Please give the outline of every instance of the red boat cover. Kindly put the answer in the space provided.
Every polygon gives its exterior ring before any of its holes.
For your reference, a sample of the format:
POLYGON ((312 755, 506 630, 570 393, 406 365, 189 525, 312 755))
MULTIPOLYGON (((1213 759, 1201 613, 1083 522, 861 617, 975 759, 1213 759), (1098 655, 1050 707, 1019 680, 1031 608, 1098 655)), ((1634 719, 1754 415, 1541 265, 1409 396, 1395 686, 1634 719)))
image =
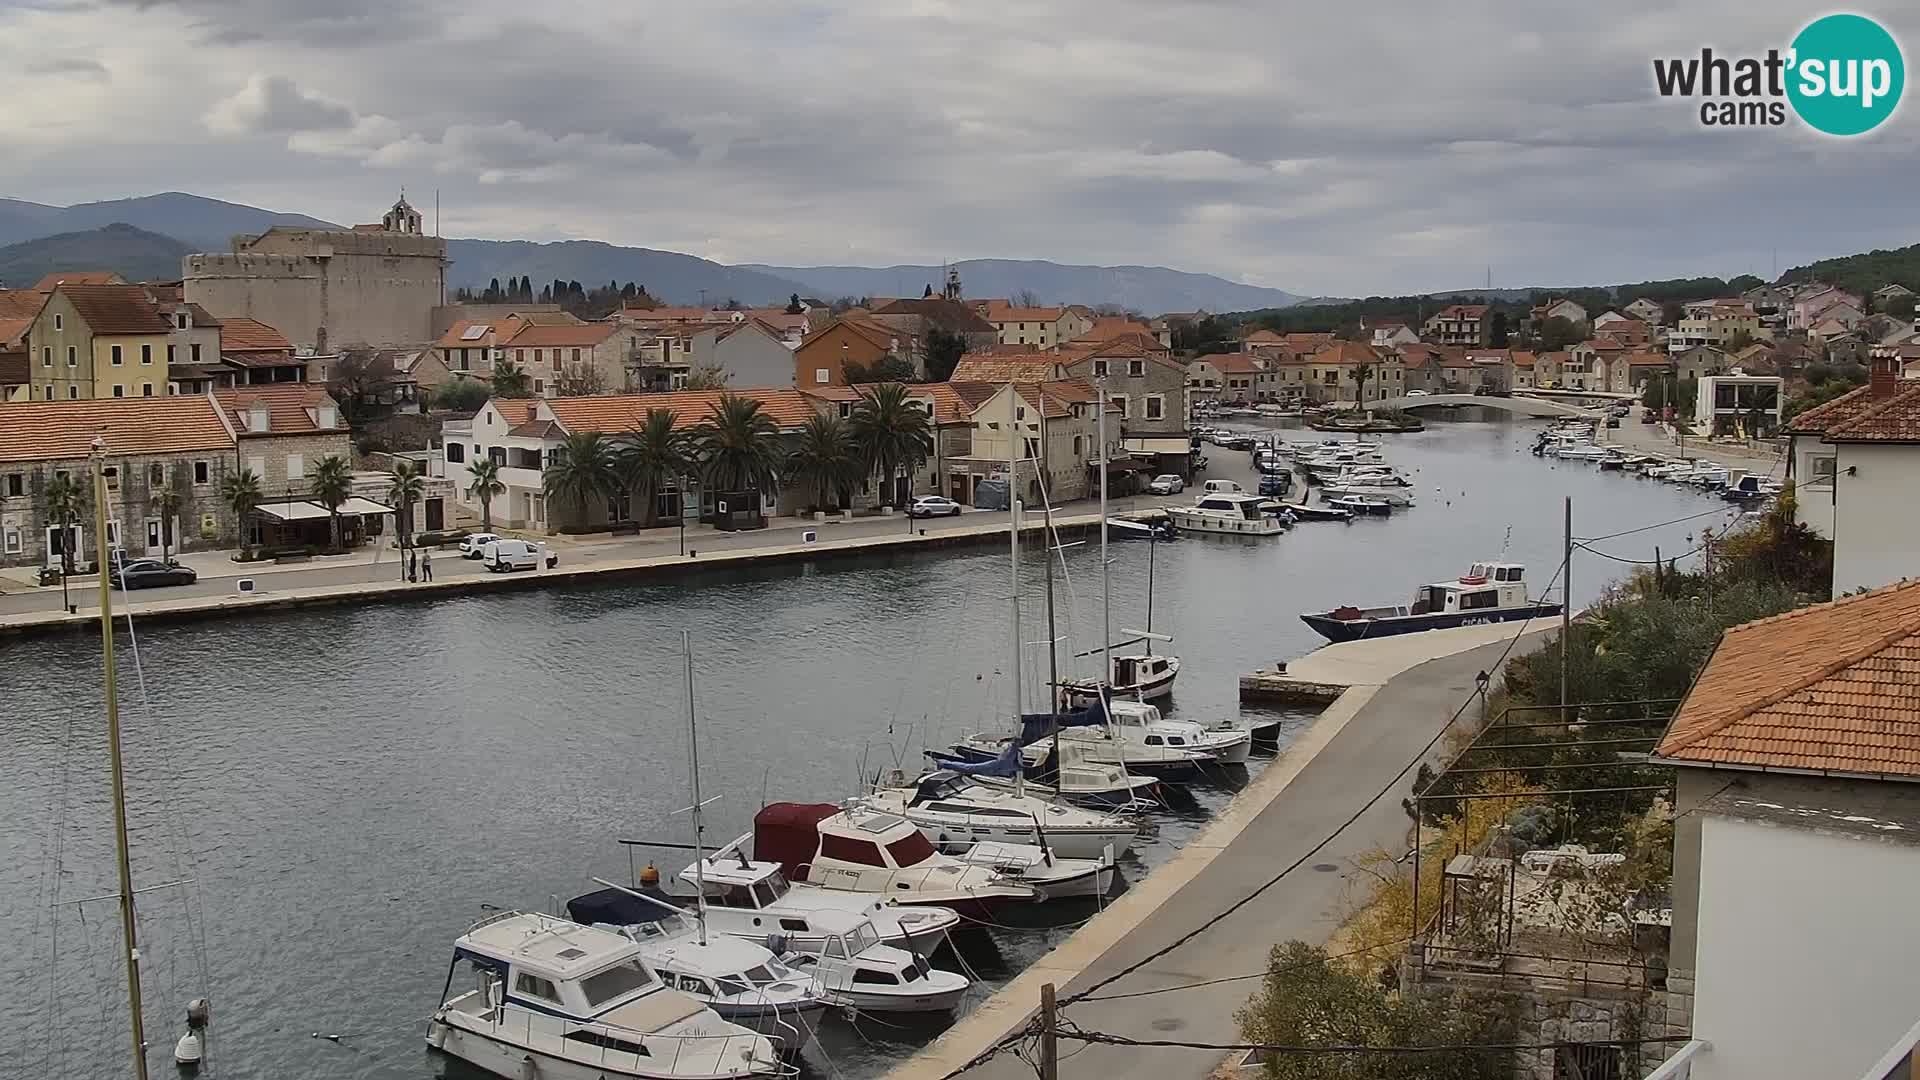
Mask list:
POLYGON ((839 812, 840 808, 832 804, 808 804, 777 802, 765 806, 754 818, 754 859, 777 862, 790 881, 806 880, 799 868, 810 863, 819 847, 817 823, 839 812))

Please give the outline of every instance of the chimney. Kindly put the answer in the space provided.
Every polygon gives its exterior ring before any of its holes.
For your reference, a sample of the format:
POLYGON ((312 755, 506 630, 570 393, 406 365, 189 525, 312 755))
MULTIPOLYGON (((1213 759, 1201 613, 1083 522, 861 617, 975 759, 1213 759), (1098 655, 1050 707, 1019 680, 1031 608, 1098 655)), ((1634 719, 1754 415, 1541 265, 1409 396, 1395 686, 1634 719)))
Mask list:
POLYGON ((1896 391, 1901 368, 1901 363, 1897 349, 1876 350, 1871 359, 1870 382, 1870 397, 1876 400, 1881 400, 1893 396, 1896 391))

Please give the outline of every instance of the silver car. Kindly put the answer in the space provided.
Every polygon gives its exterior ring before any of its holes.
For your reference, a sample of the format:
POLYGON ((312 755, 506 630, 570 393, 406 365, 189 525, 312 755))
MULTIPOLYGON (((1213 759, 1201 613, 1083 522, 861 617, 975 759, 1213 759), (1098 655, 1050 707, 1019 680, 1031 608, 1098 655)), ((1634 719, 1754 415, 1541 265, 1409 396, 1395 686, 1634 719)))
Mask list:
POLYGON ((1185 483, 1181 477, 1175 474, 1163 474, 1155 477, 1147 487, 1152 494, 1167 495, 1179 493, 1184 491, 1185 483))
POLYGON ((927 495, 915 498, 907 511, 909 517, 922 518, 930 518, 936 516, 958 516, 962 511, 962 506, 953 500, 942 496, 927 495))

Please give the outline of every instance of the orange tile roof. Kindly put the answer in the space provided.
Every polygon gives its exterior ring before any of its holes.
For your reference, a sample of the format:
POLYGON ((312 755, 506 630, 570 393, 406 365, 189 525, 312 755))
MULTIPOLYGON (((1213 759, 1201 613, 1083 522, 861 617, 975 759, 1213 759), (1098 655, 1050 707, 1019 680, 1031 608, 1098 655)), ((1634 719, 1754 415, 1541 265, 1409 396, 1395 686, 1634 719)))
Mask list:
POLYGON ((280 383, 216 389, 211 392, 231 423, 234 431, 239 437, 346 432, 347 425, 333 398, 319 386, 305 383, 280 383), (268 406, 268 429, 264 432, 249 432, 245 414, 256 401, 268 406), (335 422, 331 427, 321 428, 306 409, 322 405, 333 405, 335 410, 335 422))
POLYGON ((1537 358, 1534 352, 1519 350, 1512 350, 1511 355, 1512 363, 1517 368, 1526 368, 1530 369, 1535 366, 1537 358))
POLYGON ((124 279, 113 271, 97 270, 95 271, 73 271, 49 273, 37 282, 33 290, 42 293, 50 293, 61 284, 76 285, 124 285, 124 279))
POLYGON ((1661 740, 1657 756, 1679 762, 1848 773, 1920 779, 1920 582, 1909 582, 1728 629, 1661 740))
POLYGON ((46 301, 46 294, 33 290, 11 289, 0 289, 0 318, 25 318, 30 320, 37 316, 46 301))
POLYGON ((282 333, 275 328, 251 318, 229 317, 220 322, 220 347, 222 352, 290 351, 293 345, 282 333))
POLYGON ((180 395, 164 397, 21 402, 0 405, 0 462, 67 461, 87 458, 95 435, 104 436, 109 455, 167 454, 230 450, 236 445, 213 402, 204 395, 180 395))
POLYGON ((455 321, 435 344, 439 348, 486 347, 494 341, 494 337, 498 332, 493 322, 489 320, 475 320, 461 319, 455 321), (473 338, 467 338, 463 336, 469 328, 475 326, 485 326, 488 332, 473 338))
POLYGON ((1819 406, 1804 411, 1787 422, 1786 429, 1793 434, 1822 434, 1830 427, 1837 427, 1871 408, 1873 404, 1870 386, 1863 385, 1819 406))
POLYGON ((19 341, 27 332, 34 321, 34 317, 8 317, 0 316, 0 347, 19 341))
POLYGON ((1089 328, 1074 340, 1082 342, 1099 343, 1130 335, 1141 335, 1158 343, 1158 339, 1148 323, 1123 317, 1107 316, 1095 318, 1089 328))
POLYGON ((586 348, 597 347, 616 331, 617 327, 608 323, 554 324, 523 323, 500 347, 509 348, 565 347, 586 348))
POLYGON ((1843 421, 1828 425, 1824 432, 1824 441, 1831 443, 1875 442, 1898 443, 1920 442, 1920 385, 1908 385, 1903 388, 1897 382, 1895 391, 1885 398, 1870 398, 1868 407, 1843 421))
POLYGON ((1310 363, 1317 364, 1350 365, 1354 366, 1380 363, 1382 359, 1381 354, 1369 345, 1350 341, 1337 341, 1311 356, 1310 363))
POLYGON ((1065 309, 1058 307, 1016 307, 1004 300, 985 300, 986 310, 982 313, 985 320, 992 323, 1007 322, 1056 322, 1063 314, 1065 309))
POLYGON ((1436 313, 1434 318, 1447 319, 1467 319, 1484 317, 1489 309, 1488 305, 1455 304, 1447 307, 1436 313))
POLYGON ((1245 335, 1241 340, 1252 345, 1273 344, 1285 344, 1287 337, 1264 327, 1245 335))
POLYGON ((140 286, 105 284, 61 284, 54 290, 68 299, 93 333, 107 335, 136 334, 166 334, 172 330, 172 323, 160 310, 147 290, 140 286))
POLYGON ((1066 366, 1061 355, 1046 353, 1030 353, 1022 355, 963 356, 950 376, 950 381, 998 384, 1013 382, 1024 383, 1035 383, 1053 380, 1059 370, 1066 366))
POLYGON ((1197 358, 1209 363, 1223 374, 1252 374, 1265 370, 1255 357, 1245 353, 1210 354, 1197 358))
POLYGON ((763 411, 783 430, 796 429, 818 412, 807 395, 791 388, 749 388, 727 391, 688 391, 553 398, 540 403, 570 433, 597 431, 610 434, 638 429, 649 410, 665 408, 675 413, 677 430, 691 429, 709 418, 713 407, 726 392, 759 402, 763 411))

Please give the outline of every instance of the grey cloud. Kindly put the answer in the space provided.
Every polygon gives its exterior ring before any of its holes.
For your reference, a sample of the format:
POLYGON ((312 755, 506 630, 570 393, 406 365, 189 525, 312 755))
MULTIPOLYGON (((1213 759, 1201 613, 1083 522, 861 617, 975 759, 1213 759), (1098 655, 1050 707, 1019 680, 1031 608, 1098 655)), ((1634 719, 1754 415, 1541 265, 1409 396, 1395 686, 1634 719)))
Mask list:
POLYGON ((210 130, 223 134, 282 134, 350 128, 356 120, 351 108, 305 91, 291 80, 283 76, 255 74, 233 95, 215 103, 203 119, 210 130))
POLYGON ((101 81, 108 81, 111 75, 105 65, 95 60, 78 57, 54 57, 30 61, 25 68, 29 73, 37 75, 68 76, 101 81))

